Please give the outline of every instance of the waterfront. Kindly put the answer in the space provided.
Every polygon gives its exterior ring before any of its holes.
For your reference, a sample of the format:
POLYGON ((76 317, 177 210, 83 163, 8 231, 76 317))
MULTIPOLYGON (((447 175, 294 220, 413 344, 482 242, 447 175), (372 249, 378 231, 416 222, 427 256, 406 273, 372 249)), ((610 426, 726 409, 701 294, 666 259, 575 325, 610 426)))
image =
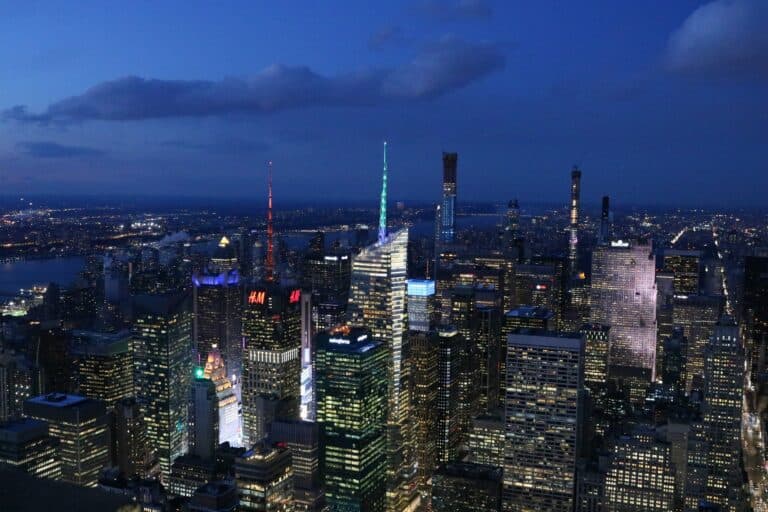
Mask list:
POLYGON ((18 260, 0 263, 0 299, 12 298, 18 295, 19 289, 28 288, 39 284, 46 285, 52 281, 64 287, 72 283, 84 266, 84 259, 77 256, 69 257, 42 259, 18 260))

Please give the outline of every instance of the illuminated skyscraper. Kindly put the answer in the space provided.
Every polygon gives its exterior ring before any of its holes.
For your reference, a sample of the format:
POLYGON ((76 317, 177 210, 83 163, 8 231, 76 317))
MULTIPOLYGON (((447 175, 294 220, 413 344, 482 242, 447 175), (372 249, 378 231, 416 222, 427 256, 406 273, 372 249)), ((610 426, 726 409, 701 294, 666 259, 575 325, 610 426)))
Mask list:
POLYGON ((583 387, 584 342, 579 335, 552 333, 542 331, 534 332, 523 331, 508 335, 505 411, 506 431, 506 443, 504 470, 503 511, 571 511, 574 505, 576 457, 579 450, 579 431, 582 419, 583 399, 581 391, 583 387))
POLYGON ((324 509, 324 492, 322 486, 320 471, 321 446, 319 440, 319 425, 314 422, 295 420, 286 421, 278 420, 273 423, 270 434, 270 443, 287 446, 291 452, 294 477, 294 506, 295 512, 319 512, 324 509))
POLYGON ((418 463, 419 486, 424 493, 428 492, 427 484, 437 466, 437 454, 436 441, 438 436, 437 421, 437 403, 439 384, 438 380, 439 344, 436 332, 409 331, 411 356, 413 389, 413 415, 416 459, 418 463))
POLYGON ((50 394, 28 399, 24 405, 24 412, 27 417, 47 422, 50 436, 58 441, 58 453, 61 464, 61 480, 81 486, 96 487, 101 470, 108 464, 107 425, 106 408, 104 402, 74 395, 50 394))
POLYGON ((707 460, 708 472, 706 497, 709 502, 720 505, 723 510, 740 510, 742 497, 740 491, 743 483, 740 460, 733 454, 739 454, 741 449, 741 430, 744 378, 744 353, 737 324, 728 316, 720 320, 715 328, 708 347, 705 364, 704 415, 703 421, 707 443, 707 460))
POLYGON ((439 349, 438 368, 437 423, 437 436, 436 445, 438 462, 442 464, 458 460, 460 445, 464 436, 467 432, 462 431, 462 422, 460 406, 461 398, 461 374, 465 341, 454 327, 447 326, 439 328, 437 340, 439 349))
POLYGON ((454 241, 455 229, 455 212, 457 192, 457 166, 458 154, 444 152, 442 157, 443 165, 443 177, 442 200, 440 211, 440 242, 449 244, 454 241))
POLYGON ((682 250, 664 249, 664 270, 673 273, 673 289, 675 295, 695 295, 699 293, 699 278, 701 267, 701 261, 702 255, 701 251, 686 251, 682 250))
POLYGON ((598 324, 585 324, 579 331, 585 338, 584 382, 592 397, 595 398, 605 392, 608 378, 610 331, 610 327, 598 324))
POLYGON ((227 375, 225 365, 218 348, 214 345, 208 355, 206 360, 203 374, 204 378, 212 380, 215 385, 218 403, 219 429, 219 436, 218 443, 228 442, 232 446, 241 446, 242 440, 242 431, 240 422, 238 401, 231 382, 227 375))
POLYGON ((673 300, 672 314, 674 326, 682 328, 687 341, 685 356, 686 392, 690 392, 693 389, 702 390, 703 384, 706 353, 714 329, 723 309, 724 303, 723 297, 719 296, 691 295, 677 295, 673 300))
POLYGON ((404 229, 391 234, 387 230, 386 199, 387 168, 385 143, 385 158, 377 243, 365 248, 353 259, 349 308, 348 312, 353 326, 363 326, 370 330, 373 339, 383 344, 389 353, 387 444, 388 457, 387 510, 402 510, 416 499, 416 469, 413 445, 413 434, 410 408, 409 363, 404 359, 407 352, 405 345, 407 256, 408 230, 404 229))
POLYGON ((610 326, 610 337, 609 358, 611 366, 639 367, 649 369, 652 377, 655 371, 656 333, 656 307, 655 266, 652 243, 614 241, 606 246, 595 247, 592 258, 591 307, 591 322, 610 326))
POLYGON ((23 356, 0 348, 0 423, 22 417, 24 401, 37 392, 39 387, 37 376, 39 372, 35 370, 23 356))
POLYGON ((575 165, 571 172, 570 208, 569 229, 569 256, 568 254, 570 275, 575 275, 578 270, 578 237, 580 206, 580 188, 581 172, 575 165))
POLYGON ((427 280, 409 279, 407 283, 408 305, 408 327, 410 331, 428 332, 434 320, 434 308, 435 282, 431 280, 427 280))
POLYGON ((0 466, 5 465, 18 469, 38 478, 44 478, 61 479, 61 465, 58 453, 58 441, 49 435, 47 422, 26 418, 0 424, 0 466))
MULTIPOLYGON (((231 267, 225 268, 229 263, 236 265, 236 258, 233 264, 227 258, 216 259, 221 268, 210 264, 207 272, 192 276, 194 315, 194 338, 198 364, 203 364, 212 347, 216 345, 223 356, 230 373, 239 376, 242 356, 241 331, 242 299, 242 289, 238 270, 231 267), (220 273, 211 273, 219 269, 220 273)), ((225 252, 230 251, 234 257, 234 250, 224 236, 219 244, 218 251, 225 252)))
POLYGON ((74 342, 72 353, 75 363, 75 377, 78 388, 78 392, 84 396, 104 401, 109 409, 113 408, 119 400, 133 396, 134 391, 132 354, 130 349, 131 341, 131 334, 128 330, 116 333, 104 333, 85 331, 73 331, 74 342))
POLYGON ((316 413, 314 383, 314 363, 313 358, 314 346, 313 344, 315 332, 312 316, 312 294, 307 292, 301 294, 300 307, 300 318, 301 340, 300 357, 301 361, 300 378, 300 407, 299 414, 301 419, 307 421, 314 421, 316 413))
POLYGON ((492 413, 481 415, 473 419, 469 441, 470 457, 472 462, 500 467, 504 467, 505 435, 505 424, 503 410, 499 410, 492 413))
POLYGON ((613 449, 613 455, 605 484, 605 511, 610 512, 646 512, 650 511, 665 512, 674 510, 675 482, 669 444, 656 438, 656 432, 650 427, 640 426, 629 436, 624 436, 617 441, 613 449))
POLYGON ((136 296, 134 303, 135 322, 133 327, 134 359, 134 378, 137 399, 142 404, 150 445, 158 457, 163 477, 169 477, 172 461, 187 451, 188 430, 189 388, 193 376, 192 365, 192 316, 187 295, 178 293, 136 296))
POLYGON ((301 320, 300 315, 301 290, 297 288, 288 289, 274 282, 267 282, 248 291, 243 320, 244 351, 242 385, 243 429, 244 446, 251 446, 269 435, 269 426, 275 418, 297 419, 299 415, 300 381, 301 320))
POLYGON ((387 455, 386 431, 389 354, 385 345, 373 340, 369 332, 362 328, 349 328, 344 326, 317 335, 316 373, 317 377, 317 421, 320 427, 321 471, 325 480, 326 499, 330 510, 384 512, 386 505, 387 455))
POLYGON ((239 510, 248 510, 270 512, 293 512, 293 478, 292 459, 290 450, 286 447, 278 446, 272 447, 260 442, 242 456, 235 460, 235 478, 239 496, 239 510))

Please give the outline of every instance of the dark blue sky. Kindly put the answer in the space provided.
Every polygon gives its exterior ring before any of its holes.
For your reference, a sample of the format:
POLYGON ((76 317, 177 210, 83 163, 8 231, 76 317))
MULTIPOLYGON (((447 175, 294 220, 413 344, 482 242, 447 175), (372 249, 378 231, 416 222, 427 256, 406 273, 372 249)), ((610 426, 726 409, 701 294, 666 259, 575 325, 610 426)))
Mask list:
POLYGON ((376 2, 226 2, 216 8, 209 2, 111 2, 99 1, 72 4, 22 1, 0 3, 0 186, 6 193, 147 194, 264 198, 266 159, 275 160, 275 196, 287 199, 375 199, 379 183, 381 140, 390 140, 391 197, 432 200, 439 194, 440 152, 459 151, 459 199, 566 200, 570 165, 582 166, 584 196, 589 202, 609 193, 617 202, 762 206, 768 181, 766 163, 768 131, 768 0, 538 1, 428 0, 376 2))

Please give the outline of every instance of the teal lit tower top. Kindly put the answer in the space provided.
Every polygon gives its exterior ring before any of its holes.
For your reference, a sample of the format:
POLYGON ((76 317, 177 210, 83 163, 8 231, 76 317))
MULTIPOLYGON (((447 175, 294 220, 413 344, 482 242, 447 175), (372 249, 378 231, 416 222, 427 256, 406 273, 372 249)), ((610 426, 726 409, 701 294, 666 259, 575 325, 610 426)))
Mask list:
POLYGON ((382 188, 380 202, 380 215, 379 222, 378 241, 383 244, 387 239, 387 214, 386 210, 387 198, 387 174, 388 170, 387 165, 387 142, 384 140, 383 147, 383 169, 382 188))

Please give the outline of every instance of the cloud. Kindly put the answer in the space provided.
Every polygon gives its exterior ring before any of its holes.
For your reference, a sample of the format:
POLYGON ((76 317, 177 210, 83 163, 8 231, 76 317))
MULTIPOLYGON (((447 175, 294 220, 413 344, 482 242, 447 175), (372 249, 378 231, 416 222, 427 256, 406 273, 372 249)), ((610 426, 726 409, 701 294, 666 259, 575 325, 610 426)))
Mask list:
POLYGON ((369 39, 368 45, 370 49, 376 50, 380 50, 389 45, 401 41, 403 38, 402 29, 397 26, 386 26, 373 33, 369 39))
POLYGON ((36 158, 73 158, 102 156, 104 152, 94 148, 79 146, 70 146, 48 141, 28 141, 18 143, 17 148, 24 154, 36 158))
POLYGON ((451 37, 446 37, 423 48, 411 61, 393 69, 367 70, 330 77, 319 74, 305 66, 272 65, 250 78, 230 78, 219 81, 149 79, 131 76, 101 83, 90 88, 82 94, 57 101, 40 113, 31 113, 23 106, 15 106, 3 112, 3 118, 40 123, 97 120, 136 120, 166 118, 218 116, 232 114, 261 114, 317 106, 334 107, 367 106, 396 102, 413 101, 438 97, 463 87, 501 68, 505 59, 498 47, 488 44, 473 44, 451 37))
POLYGON ((667 51, 667 65, 672 71, 684 73, 714 76, 751 76, 768 77, 768 32, 765 27, 768 26, 768 2, 764 0, 716 0, 697 8, 671 36, 667 51))
POLYGON ((423 11, 433 18, 443 21, 458 21, 490 18, 492 15, 492 8, 487 0, 425 0, 421 5, 423 11))
POLYGON ((209 142, 202 142, 179 139, 172 139, 159 143, 163 146, 176 148, 185 150, 200 151, 211 153, 258 153, 266 151, 270 149, 271 145, 265 142, 242 139, 231 139, 209 142))

